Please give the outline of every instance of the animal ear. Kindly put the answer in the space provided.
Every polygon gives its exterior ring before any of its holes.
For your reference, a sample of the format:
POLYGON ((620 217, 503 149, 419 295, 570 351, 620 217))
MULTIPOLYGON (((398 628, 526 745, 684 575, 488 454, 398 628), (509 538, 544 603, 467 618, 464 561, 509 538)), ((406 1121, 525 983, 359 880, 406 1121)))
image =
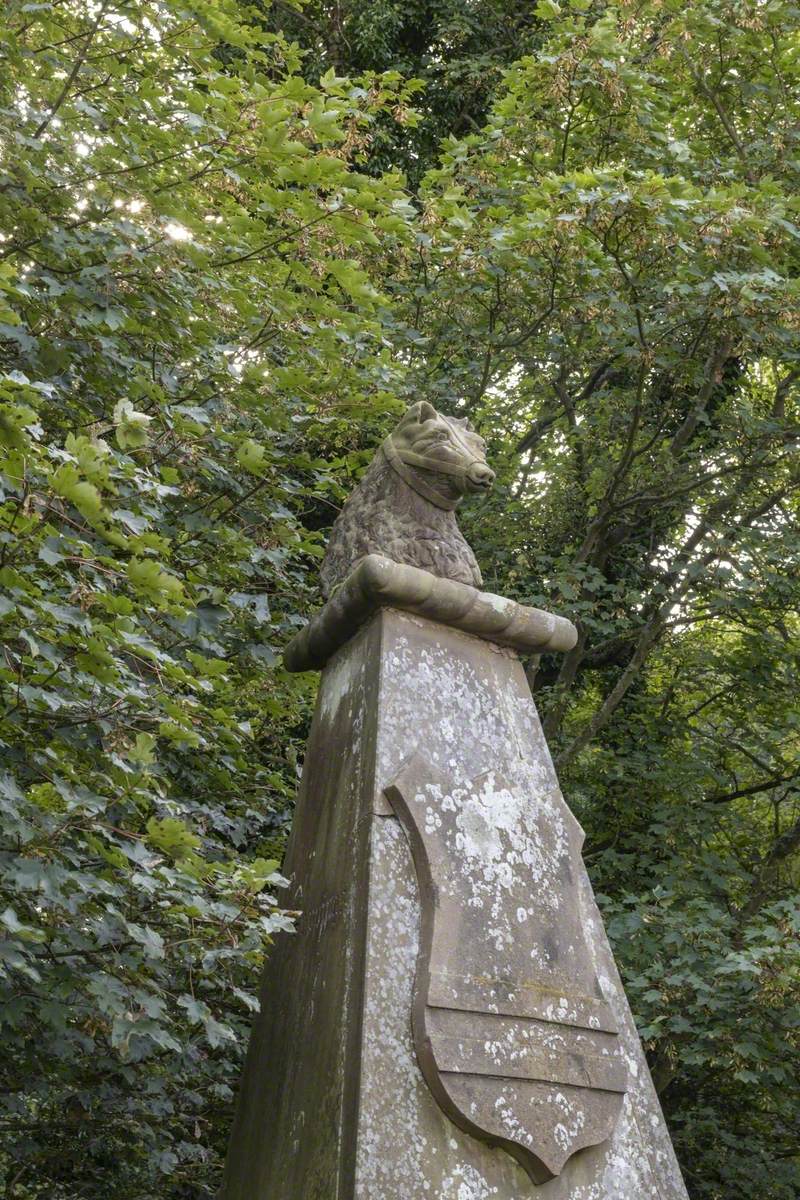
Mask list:
POLYGON ((426 401, 421 401, 418 405, 418 419, 420 423, 437 417, 437 413, 433 405, 426 401))

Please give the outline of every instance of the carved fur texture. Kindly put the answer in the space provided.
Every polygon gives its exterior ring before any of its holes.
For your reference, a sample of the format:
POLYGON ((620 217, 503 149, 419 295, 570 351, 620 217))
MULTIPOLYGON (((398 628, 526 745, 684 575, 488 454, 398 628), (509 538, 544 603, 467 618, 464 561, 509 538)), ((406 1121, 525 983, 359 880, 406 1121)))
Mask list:
POLYGON ((405 472, 410 484, 395 471, 380 449, 334 524, 321 571, 322 593, 328 598, 361 558, 371 553, 380 553, 400 563, 416 566, 441 577, 476 586, 483 584, 475 555, 458 528, 454 511, 439 507, 412 487, 416 480, 455 500, 466 490, 486 490, 495 476, 485 464, 484 444, 465 424, 441 416, 425 401, 409 409, 396 431, 402 435, 401 445, 410 447, 434 463, 438 456, 452 467, 461 455, 465 470, 472 463, 469 479, 414 466, 405 472))

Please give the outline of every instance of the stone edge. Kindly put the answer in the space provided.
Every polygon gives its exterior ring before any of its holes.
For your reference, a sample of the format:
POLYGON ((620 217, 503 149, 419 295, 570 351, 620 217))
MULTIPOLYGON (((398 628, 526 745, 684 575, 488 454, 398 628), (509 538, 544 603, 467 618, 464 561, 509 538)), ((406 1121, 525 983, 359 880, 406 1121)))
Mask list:
POLYGON ((362 559, 327 603, 291 641, 284 651, 284 667, 292 673, 321 669, 335 652, 381 607, 392 607, 451 626, 494 643, 528 653, 571 650, 577 640, 577 630, 569 620, 457 582, 441 578, 419 568, 397 563, 383 555, 371 554, 362 559))

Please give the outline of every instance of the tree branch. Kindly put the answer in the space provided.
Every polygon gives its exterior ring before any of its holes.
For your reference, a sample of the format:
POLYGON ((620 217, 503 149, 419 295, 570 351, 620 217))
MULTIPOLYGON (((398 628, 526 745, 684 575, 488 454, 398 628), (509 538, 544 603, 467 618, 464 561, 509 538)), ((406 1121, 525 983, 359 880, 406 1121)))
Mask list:
POLYGON ((747 903, 740 909, 739 916, 740 924, 743 925, 755 915, 766 901, 770 887, 780 865, 784 861, 800 848, 800 816, 781 836, 780 835, 762 861, 756 874, 755 889, 747 903))
POLYGON ((699 392, 696 403, 674 436, 670 445, 670 453, 676 458, 694 433, 698 423, 705 411, 715 388, 721 380, 723 368, 731 352, 732 340, 728 338, 709 354, 705 369, 705 381, 699 392))
POLYGON ((752 785, 726 793, 718 793, 705 797, 704 803, 717 804, 729 802, 737 799, 759 794, 785 784, 791 783, 800 777, 800 769, 788 775, 776 776, 760 781, 752 785))
POLYGON ((103 0, 97 15, 86 35, 84 44, 74 63, 56 100, 48 113, 34 132, 34 139, 38 139, 48 127, 67 97, 77 76, 85 61, 92 42, 101 24, 110 0, 103 0))
MULTIPOLYGON (((696 574, 688 572, 692 553, 711 530, 714 522, 724 515, 735 504, 739 493, 723 497, 712 506, 684 545, 666 579, 666 591, 664 599, 644 625, 631 658, 616 684, 592 717, 556 761, 559 767, 567 766, 609 721, 637 676, 651 649, 664 630, 671 610, 688 590, 696 574)), ((746 528, 777 504, 786 493, 783 487, 743 516, 729 532, 722 537, 717 545, 696 561, 696 566, 706 566, 731 546, 738 530, 746 528)))

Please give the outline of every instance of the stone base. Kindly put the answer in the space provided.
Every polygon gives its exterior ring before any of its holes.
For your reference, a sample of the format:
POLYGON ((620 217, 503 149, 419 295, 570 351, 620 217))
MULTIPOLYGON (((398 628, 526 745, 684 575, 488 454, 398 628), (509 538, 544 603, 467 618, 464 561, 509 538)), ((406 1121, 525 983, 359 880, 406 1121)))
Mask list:
MULTIPOLYGON (((246 1065, 222 1193, 223 1200, 688 1200, 671 1144, 585 870, 578 858, 572 880, 575 912, 604 1007, 613 1014, 628 1085, 607 1140, 569 1155, 559 1173, 540 1184, 507 1149, 473 1136, 447 1115, 422 1073, 411 1019, 420 937, 420 890, 408 837, 385 792, 416 754, 459 787, 488 772, 497 773, 540 810, 563 822, 565 808, 529 689, 515 651, 410 613, 382 608, 329 660, 322 677, 286 868, 294 883, 290 904, 303 912, 297 935, 279 935, 267 965, 262 999, 246 1065)), ((549 1118, 560 1104, 566 1155, 581 1140, 581 1110, 568 1087, 548 1092, 549 1118)))

